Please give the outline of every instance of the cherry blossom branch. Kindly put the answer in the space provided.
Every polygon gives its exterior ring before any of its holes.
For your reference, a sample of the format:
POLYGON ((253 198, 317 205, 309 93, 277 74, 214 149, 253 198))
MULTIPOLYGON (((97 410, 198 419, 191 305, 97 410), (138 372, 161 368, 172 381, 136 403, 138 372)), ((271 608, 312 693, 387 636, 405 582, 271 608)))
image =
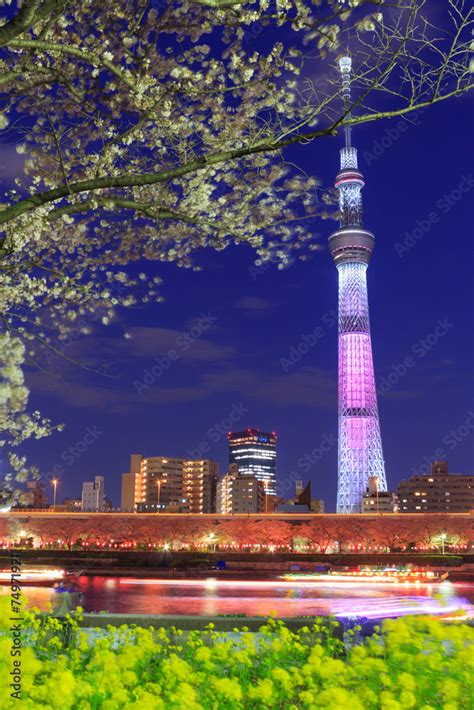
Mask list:
MULTIPOLYGON (((243 157, 279 151, 283 148, 298 143, 306 143, 323 136, 334 135, 343 120, 342 116, 326 128, 304 133, 297 134, 283 140, 266 140, 253 145, 238 149, 218 152, 197 158, 177 167, 157 172, 138 175, 106 176, 70 183, 67 189, 63 186, 37 193, 17 202, 0 212, 0 224, 5 224, 23 214, 71 195, 110 188, 147 186, 158 184, 199 171, 213 165, 233 161, 243 157)), ((356 117, 352 117, 344 122, 347 125, 355 125, 388 118, 403 116, 442 101, 458 96, 474 87, 474 83, 454 90, 446 94, 390 111, 382 111, 356 117)))
POLYGON ((110 60, 103 56, 79 48, 42 40, 14 40, 9 42, 8 47, 16 49, 37 49, 75 56, 87 62, 95 67, 104 66, 122 82, 135 92, 136 88, 136 82, 133 77, 128 77, 119 67, 110 60))

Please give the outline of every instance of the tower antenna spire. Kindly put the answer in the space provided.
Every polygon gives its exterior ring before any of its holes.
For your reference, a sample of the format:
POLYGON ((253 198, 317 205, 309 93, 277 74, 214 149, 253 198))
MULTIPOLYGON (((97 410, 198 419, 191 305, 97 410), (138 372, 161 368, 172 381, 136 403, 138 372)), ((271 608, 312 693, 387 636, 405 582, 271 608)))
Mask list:
MULTIPOLYGON (((342 83, 341 92, 343 103, 345 118, 352 118, 351 107, 351 93, 350 86, 352 62, 350 56, 344 56, 339 61, 339 67, 341 75, 341 79, 342 83)), ((345 142, 346 149, 351 147, 351 140, 352 128, 350 124, 344 126, 345 142)))

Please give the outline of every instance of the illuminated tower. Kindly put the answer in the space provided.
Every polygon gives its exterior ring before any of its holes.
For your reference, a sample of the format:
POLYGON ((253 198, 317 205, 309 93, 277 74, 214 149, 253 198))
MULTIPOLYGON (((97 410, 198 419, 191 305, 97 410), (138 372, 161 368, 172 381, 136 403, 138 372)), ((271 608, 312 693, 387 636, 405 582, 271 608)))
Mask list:
MULTIPOLYGON (((337 513, 361 513, 362 499, 371 476, 377 477, 379 491, 387 491, 378 412, 371 343, 366 278, 366 273, 375 242, 374 235, 362 227, 362 210, 361 189, 364 185, 363 174, 358 170, 357 151, 351 144, 351 126, 344 126, 345 144, 340 153, 341 169, 336 178, 335 185, 339 192, 340 228, 329 237, 329 248, 337 268, 339 281, 338 330, 338 478, 337 513)), ((342 93, 346 118, 350 116, 350 83, 351 61, 349 57, 343 57, 339 63, 342 79, 342 93)))

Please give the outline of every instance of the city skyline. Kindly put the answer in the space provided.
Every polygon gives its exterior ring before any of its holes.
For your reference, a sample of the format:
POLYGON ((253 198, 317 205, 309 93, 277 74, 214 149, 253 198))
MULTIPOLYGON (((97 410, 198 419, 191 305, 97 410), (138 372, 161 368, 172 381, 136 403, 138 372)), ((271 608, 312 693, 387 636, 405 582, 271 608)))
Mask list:
MULTIPOLYGON (((53 363, 59 377, 30 372, 31 404, 66 426, 64 432, 24 446, 46 475, 58 464, 64 469, 61 486, 65 496, 77 494, 80 481, 99 475, 118 482, 108 490, 115 501, 119 499, 119 478, 130 450, 149 451, 165 450, 183 456, 205 444, 224 471, 227 452, 225 434, 229 428, 249 425, 277 431, 280 438, 278 482, 281 486, 292 472, 311 479, 314 493, 327 501, 327 510, 335 510, 337 453, 336 278, 334 266, 327 250, 316 252, 311 261, 295 262, 285 270, 255 266, 252 250, 245 246, 218 253, 202 252, 203 271, 197 273, 164 264, 155 267, 164 280, 164 302, 125 314, 123 322, 72 343, 66 353, 90 363, 107 362, 109 378, 93 374, 57 358, 53 363), (179 352, 177 361, 166 361, 171 348, 179 352), (133 339, 123 340, 124 330, 131 331, 133 339), (140 381, 144 388, 138 393, 135 383, 140 381), (155 366, 155 374, 143 382, 155 366)), ((465 110, 466 98, 416 114, 411 124, 384 122, 358 127, 358 145, 369 187, 364 196, 371 229, 377 234, 377 246, 369 276, 373 345, 389 489, 416 470, 429 470, 429 460, 449 457, 451 469, 468 473, 473 467, 474 409, 470 387, 474 354, 473 331, 471 246, 468 228, 473 180, 468 152, 464 148, 472 134, 465 110), (457 127, 439 142, 439 126, 453 122, 457 127), (394 195, 396 185, 403 185, 403 193, 394 195)), ((316 160, 328 186, 337 168, 338 137, 290 151, 310 174, 316 160)), ((327 221, 318 224, 316 237, 323 246, 333 225, 327 221)))

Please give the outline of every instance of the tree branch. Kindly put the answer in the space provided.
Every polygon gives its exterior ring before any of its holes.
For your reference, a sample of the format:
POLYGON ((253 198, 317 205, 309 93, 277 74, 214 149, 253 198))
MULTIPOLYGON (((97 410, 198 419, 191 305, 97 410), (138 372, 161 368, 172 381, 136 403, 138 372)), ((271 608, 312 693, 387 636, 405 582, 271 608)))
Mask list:
POLYGON ((98 55, 76 47, 72 47, 47 41, 37 40, 14 40, 8 43, 8 46, 12 48, 25 49, 30 48, 35 49, 40 49, 48 51, 69 54, 75 56, 87 62, 95 67, 104 66, 116 76, 121 81, 134 91, 136 90, 136 83, 133 79, 126 76, 123 71, 112 62, 98 55))
POLYGON ((142 213, 151 219, 156 220, 165 219, 182 221, 199 226, 206 226, 218 231, 232 231, 231 229, 221 222, 202 219, 199 217, 160 207, 154 203, 150 202, 140 202, 130 199, 112 198, 95 198, 77 204, 69 205, 53 210, 48 216, 48 220, 54 220, 60 218, 64 215, 79 214, 83 212, 87 212, 97 207, 118 207, 131 210, 142 213), (222 223, 225 228, 221 228, 222 223))
MULTIPOLYGON (((143 186, 164 183, 171 179, 199 171, 209 166, 235 160, 252 155, 275 152, 285 147, 298 143, 306 143, 320 137, 335 134, 339 125, 344 121, 342 116, 327 128, 305 133, 300 133, 283 140, 266 140, 243 148, 220 152, 200 157, 177 167, 155 173, 147 173, 140 175, 106 176, 68 184, 70 188, 60 187, 36 194, 19 201, 0 212, 0 224, 5 224, 23 214, 72 194, 76 194, 110 188, 143 186)), ((446 94, 392 111, 383 111, 344 120, 345 125, 354 125, 389 118, 403 116, 438 102, 457 96, 473 88, 474 83, 446 94)))
POLYGON ((51 14, 55 10, 67 4, 67 0, 46 0, 44 3, 39 0, 25 0, 24 4, 14 17, 0 28, 0 47, 6 46, 16 37, 22 34, 33 27, 37 22, 51 14))

